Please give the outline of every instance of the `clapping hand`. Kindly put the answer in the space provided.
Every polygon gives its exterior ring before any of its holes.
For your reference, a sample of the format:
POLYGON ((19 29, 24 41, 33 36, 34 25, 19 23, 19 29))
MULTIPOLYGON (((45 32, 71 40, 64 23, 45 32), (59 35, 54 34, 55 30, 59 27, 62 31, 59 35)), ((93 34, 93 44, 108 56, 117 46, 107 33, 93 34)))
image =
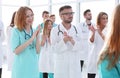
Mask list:
POLYGON ((89 28, 94 34, 96 29, 93 27, 93 26, 89 26, 89 28))
POLYGON ((40 31, 41 27, 39 25, 38 27, 34 32, 32 36, 33 39, 37 37, 40 31))
POLYGON ((65 43, 69 41, 73 44, 74 44, 74 42, 73 37, 69 36, 66 31, 65 33, 64 31, 63 36, 64 34, 64 39, 63 39, 65 43))

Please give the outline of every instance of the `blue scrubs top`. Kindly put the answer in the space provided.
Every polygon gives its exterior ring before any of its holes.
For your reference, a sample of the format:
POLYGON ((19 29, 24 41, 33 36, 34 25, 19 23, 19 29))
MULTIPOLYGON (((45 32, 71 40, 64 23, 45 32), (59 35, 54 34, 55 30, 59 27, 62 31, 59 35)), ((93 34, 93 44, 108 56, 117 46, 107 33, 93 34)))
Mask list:
POLYGON ((100 78, 120 78, 120 60, 116 65, 116 67, 111 68, 113 69, 108 70, 107 67, 109 63, 108 59, 107 58, 101 62, 98 67, 100 78), (117 69, 116 70, 116 68, 117 68, 117 69))
MULTIPOLYGON (((39 78, 38 62, 38 57, 36 51, 35 44, 36 46, 36 40, 35 40, 27 47, 19 54, 14 56, 15 58, 14 57, 14 62, 12 70, 12 78, 39 78)), ((16 28, 15 27, 12 31, 11 43, 12 51, 14 52, 15 49, 19 46, 27 41, 30 37, 27 35, 26 35, 24 31, 20 31, 16 28)))
POLYGON ((55 23, 53 23, 53 27, 56 27, 58 25, 55 23))

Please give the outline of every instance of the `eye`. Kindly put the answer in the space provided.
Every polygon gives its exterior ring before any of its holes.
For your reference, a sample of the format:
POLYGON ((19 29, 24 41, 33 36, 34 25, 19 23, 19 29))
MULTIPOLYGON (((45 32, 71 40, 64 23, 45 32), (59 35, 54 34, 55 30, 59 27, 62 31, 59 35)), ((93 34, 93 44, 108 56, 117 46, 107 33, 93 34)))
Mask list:
POLYGON ((35 15, 33 14, 29 15, 26 15, 26 18, 33 17, 35 15))
POLYGON ((62 15, 73 15, 75 13, 73 12, 70 12, 66 13, 62 13, 62 15))

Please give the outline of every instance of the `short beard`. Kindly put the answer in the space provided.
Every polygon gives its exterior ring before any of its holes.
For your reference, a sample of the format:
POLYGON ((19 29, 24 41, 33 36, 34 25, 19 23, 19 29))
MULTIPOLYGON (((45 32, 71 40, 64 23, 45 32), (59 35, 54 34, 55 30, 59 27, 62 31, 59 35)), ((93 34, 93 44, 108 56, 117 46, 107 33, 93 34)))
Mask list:
POLYGON ((90 21, 92 19, 90 18, 86 19, 90 21))
POLYGON ((73 21, 65 21, 65 23, 71 23, 73 21))

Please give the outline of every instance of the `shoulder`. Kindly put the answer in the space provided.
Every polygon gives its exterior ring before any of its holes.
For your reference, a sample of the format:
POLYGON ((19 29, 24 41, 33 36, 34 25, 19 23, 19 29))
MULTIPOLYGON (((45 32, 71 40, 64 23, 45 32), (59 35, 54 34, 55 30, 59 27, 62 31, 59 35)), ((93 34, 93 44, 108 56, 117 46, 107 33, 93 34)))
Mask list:
POLYGON ((11 30, 15 31, 19 31, 17 27, 15 27, 11 30))
POLYGON ((58 31, 58 28, 61 26, 59 25, 54 27, 53 27, 51 31, 58 31))
POLYGON ((11 29, 12 31, 12 33, 21 33, 21 31, 17 28, 15 27, 11 29))
POLYGON ((44 22, 40 24, 41 27, 45 26, 44 25, 44 22))
POLYGON ((33 32, 38 29, 38 27, 34 28, 32 26, 32 30, 33 32))
POLYGON ((6 30, 7 32, 11 32, 12 28, 11 26, 7 26, 6 30))
POLYGON ((101 77, 104 78, 109 74, 108 71, 110 70, 107 69, 108 63, 109 62, 105 59, 106 60, 102 60, 100 64, 98 65, 98 69, 101 77))
POLYGON ((14 27, 8 26, 7 25, 7 29, 12 29, 14 27))
MULTIPOLYGON (((107 58, 105 59, 99 64, 99 68, 100 76, 103 78, 114 78, 116 75, 116 78, 119 78, 118 71, 117 72, 115 67, 114 67, 110 69, 107 68, 109 63, 109 60, 107 58)), ((118 67, 118 69, 119 69, 119 68, 118 67)))
POLYGON ((72 25, 72 29, 73 27, 76 31, 78 27, 76 26, 78 25, 74 26, 76 25, 72 25))
POLYGON ((84 26, 85 24, 85 22, 81 22, 76 24, 78 25, 76 26, 84 26))
POLYGON ((51 35, 55 35, 53 36, 58 35, 59 31, 61 31, 61 26, 59 25, 57 26, 52 28, 51 33, 51 35))
POLYGON ((77 28, 83 28, 87 25, 86 24, 85 22, 81 22, 77 24, 77 28))

